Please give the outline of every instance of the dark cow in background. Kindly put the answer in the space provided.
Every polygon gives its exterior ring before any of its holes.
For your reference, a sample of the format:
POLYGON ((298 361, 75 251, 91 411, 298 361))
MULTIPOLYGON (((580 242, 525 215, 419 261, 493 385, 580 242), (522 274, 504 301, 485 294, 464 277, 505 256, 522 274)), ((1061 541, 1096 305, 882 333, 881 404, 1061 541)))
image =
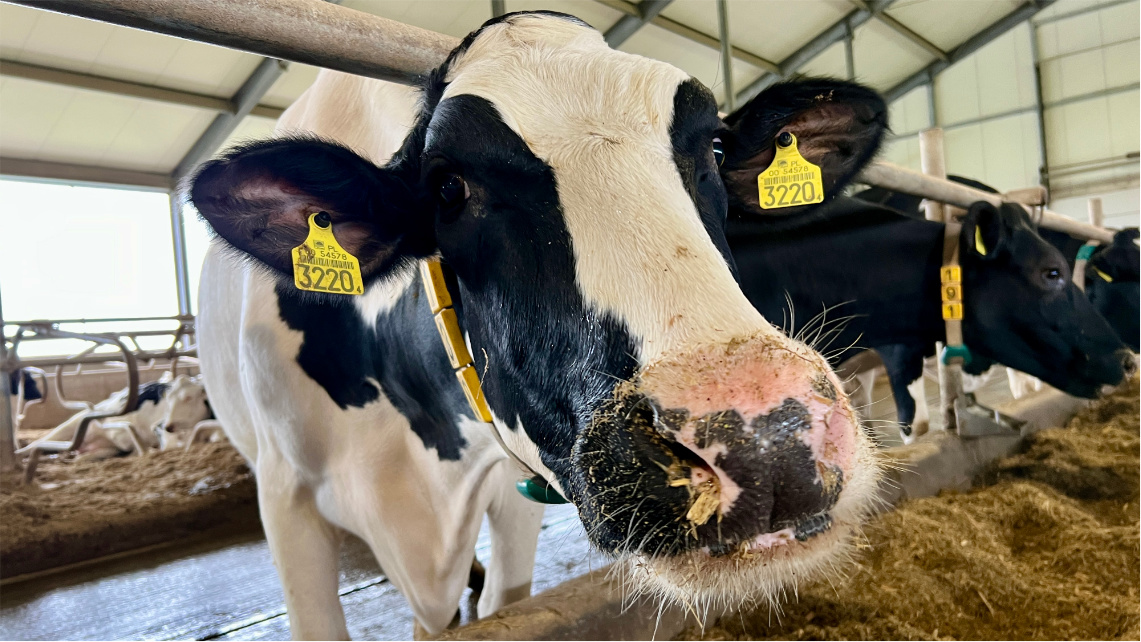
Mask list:
POLYGON ((801 137, 801 151, 823 170, 828 196, 841 189, 882 140, 884 106, 846 83, 793 83, 754 102, 750 127, 725 128, 709 90, 668 64, 609 49, 599 32, 568 16, 540 12, 496 18, 466 38, 419 90, 325 71, 278 123, 279 139, 246 144, 203 166, 190 185, 189 198, 218 234, 202 270, 198 324, 201 366, 217 417, 256 472, 262 521, 283 584, 294 637, 341 638, 348 634, 337 594, 339 542, 346 530, 364 538, 427 632, 438 633, 452 618, 467 581, 480 522, 487 513, 492 541, 480 615, 528 594, 541 508, 519 497, 512 485, 520 474, 492 435, 577 506, 592 542, 605 553, 629 559, 630 586, 687 604, 692 610, 784 595, 785 586, 831 570, 873 501, 877 472, 873 450, 826 359, 767 323, 736 284, 724 230, 727 196, 718 162, 732 149, 764 164, 772 151, 755 147, 792 122, 812 125, 801 137), (476 422, 437 333, 417 268, 436 255, 455 272, 448 285, 494 423, 476 422), (359 259, 366 290, 360 297, 307 293, 293 287, 291 256, 322 211, 342 247, 359 259))
MULTIPOLYGON (((728 156, 724 171, 745 173, 743 180, 729 184, 732 202, 726 235, 738 267, 744 292, 767 319, 789 318, 790 310, 801 321, 825 311, 833 319, 846 318, 825 331, 828 357, 836 364, 868 347, 880 353, 888 370, 902 431, 908 436, 916 407, 906 387, 922 376, 923 358, 934 353, 935 342, 945 340, 945 328, 941 313, 939 269, 943 260, 943 224, 908 217, 892 209, 845 196, 788 217, 766 212, 757 206, 756 174, 764 167, 750 169, 747 153, 728 156)), ((1095 397, 1103 386, 1118 384, 1134 365, 1123 343, 1070 280, 1069 269, 1060 253, 1038 236, 1021 206, 978 203, 969 210, 959 237, 964 284, 964 341, 975 357, 965 370, 975 375, 997 362, 1028 372, 1075 396, 1095 397), (977 229, 986 247, 983 252, 975 242, 977 229)), ((748 124, 749 105, 730 122, 748 124)))
MULTIPOLYGON (((1138 228, 1127 228, 1116 233, 1111 244, 1099 246, 1088 261, 1088 267, 1085 272, 1084 291, 1096 310, 1109 321, 1121 340, 1135 352, 1141 351, 1141 328, 1139 328, 1141 284, 1138 274, 1141 254, 1137 245, 1138 228)), ((883 205, 912 217, 923 219, 922 198, 877 187, 872 187, 853 194, 855 198, 883 205)), ((1038 234, 1060 251, 1072 272, 1079 250, 1087 243, 1062 232, 1045 228, 1037 228, 1038 234)), ((993 194, 1000 193, 994 188, 976 180, 949 174, 948 180, 993 194)))

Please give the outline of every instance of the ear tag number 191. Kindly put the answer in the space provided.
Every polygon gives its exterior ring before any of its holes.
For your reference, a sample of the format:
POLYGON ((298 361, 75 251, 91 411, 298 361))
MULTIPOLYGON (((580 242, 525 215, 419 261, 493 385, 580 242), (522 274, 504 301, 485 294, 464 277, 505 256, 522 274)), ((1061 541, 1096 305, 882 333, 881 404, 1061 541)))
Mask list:
POLYGON ((769 167, 758 176, 759 200, 761 209, 776 209, 823 202, 824 198, 821 168, 805 160, 798 150, 796 137, 789 132, 784 132, 778 137, 775 157, 769 167))
POLYGON ((316 212, 309 216, 309 234, 303 243, 292 250, 295 286, 301 290, 326 293, 358 295, 363 293, 363 283, 358 260, 339 245, 332 231, 331 217, 325 212, 316 212))

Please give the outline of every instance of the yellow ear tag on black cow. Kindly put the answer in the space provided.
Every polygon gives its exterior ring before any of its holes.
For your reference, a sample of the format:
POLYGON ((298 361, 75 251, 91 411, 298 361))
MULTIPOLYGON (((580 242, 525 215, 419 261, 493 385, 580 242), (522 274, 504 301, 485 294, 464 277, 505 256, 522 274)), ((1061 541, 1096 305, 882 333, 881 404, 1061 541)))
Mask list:
POLYGON ((304 242, 292 250, 295 286, 301 290, 326 293, 358 295, 363 293, 363 283, 358 260, 339 245, 332 231, 331 217, 325 212, 316 212, 309 216, 309 234, 304 242))
POLYGON ((824 192, 821 169, 803 158, 798 150, 796 137, 787 131, 778 136, 775 157, 769 167, 758 176, 759 200, 761 209, 777 209, 817 203, 824 201, 824 192))
POLYGON ((982 256, 987 256, 987 249, 983 240, 981 230, 976 224, 975 229, 975 248, 978 253, 982 256))

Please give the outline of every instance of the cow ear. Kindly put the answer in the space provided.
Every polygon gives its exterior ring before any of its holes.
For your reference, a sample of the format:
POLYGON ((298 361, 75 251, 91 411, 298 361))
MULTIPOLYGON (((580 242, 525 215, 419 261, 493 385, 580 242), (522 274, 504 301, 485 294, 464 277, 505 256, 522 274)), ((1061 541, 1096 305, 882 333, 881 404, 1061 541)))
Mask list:
POLYGON ((402 179, 398 168, 380 168, 340 145, 312 138, 264 140, 231 149, 219 158, 205 163, 190 181, 188 190, 189 200, 220 237, 242 253, 255 258, 279 274, 292 275, 292 250, 303 243, 309 233, 309 214, 325 211, 331 217, 333 234, 342 248, 357 258, 366 283, 383 276, 404 260, 425 256, 434 251, 432 216, 417 216, 415 184, 402 179))
POLYGON ((961 251, 985 260, 993 260, 1002 252, 1013 231, 1012 213, 1007 209, 1010 205, 1004 204, 1001 209, 985 201, 980 201, 972 205, 963 221, 963 227, 961 233, 961 251))
POLYGON ((796 136, 798 150, 805 159, 821 168, 825 197, 829 199, 836 195, 877 152, 887 129, 887 107, 881 96, 873 90, 858 84, 830 79, 809 79, 777 84, 765 90, 743 107, 725 119, 731 130, 731 139, 721 173, 729 194, 729 206, 764 215, 782 215, 795 214, 814 205, 763 211, 759 206, 757 176, 770 166, 775 156, 777 137, 787 131, 796 136))

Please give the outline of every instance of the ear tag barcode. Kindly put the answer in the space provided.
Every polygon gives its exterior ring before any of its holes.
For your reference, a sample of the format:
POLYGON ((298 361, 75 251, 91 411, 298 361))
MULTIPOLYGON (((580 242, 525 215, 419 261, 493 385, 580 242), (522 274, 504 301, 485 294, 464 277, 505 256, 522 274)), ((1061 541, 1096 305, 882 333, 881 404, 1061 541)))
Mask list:
POLYGON ((358 260, 339 245, 332 231, 331 217, 325 212, 316 212, 309 216, 309 234, 304 242, 292 250, 295 286, 301 290, 326 293, 358 295, 363 293, 363 283, 358 260))
POLYGON ((805 160, 798 150, 796 137, 787 131, 778 138, 775 156, 770 166, 758 176, 759 200, 761 209, 777 209, 822 202, 824 198, 821 168, 805 160))

